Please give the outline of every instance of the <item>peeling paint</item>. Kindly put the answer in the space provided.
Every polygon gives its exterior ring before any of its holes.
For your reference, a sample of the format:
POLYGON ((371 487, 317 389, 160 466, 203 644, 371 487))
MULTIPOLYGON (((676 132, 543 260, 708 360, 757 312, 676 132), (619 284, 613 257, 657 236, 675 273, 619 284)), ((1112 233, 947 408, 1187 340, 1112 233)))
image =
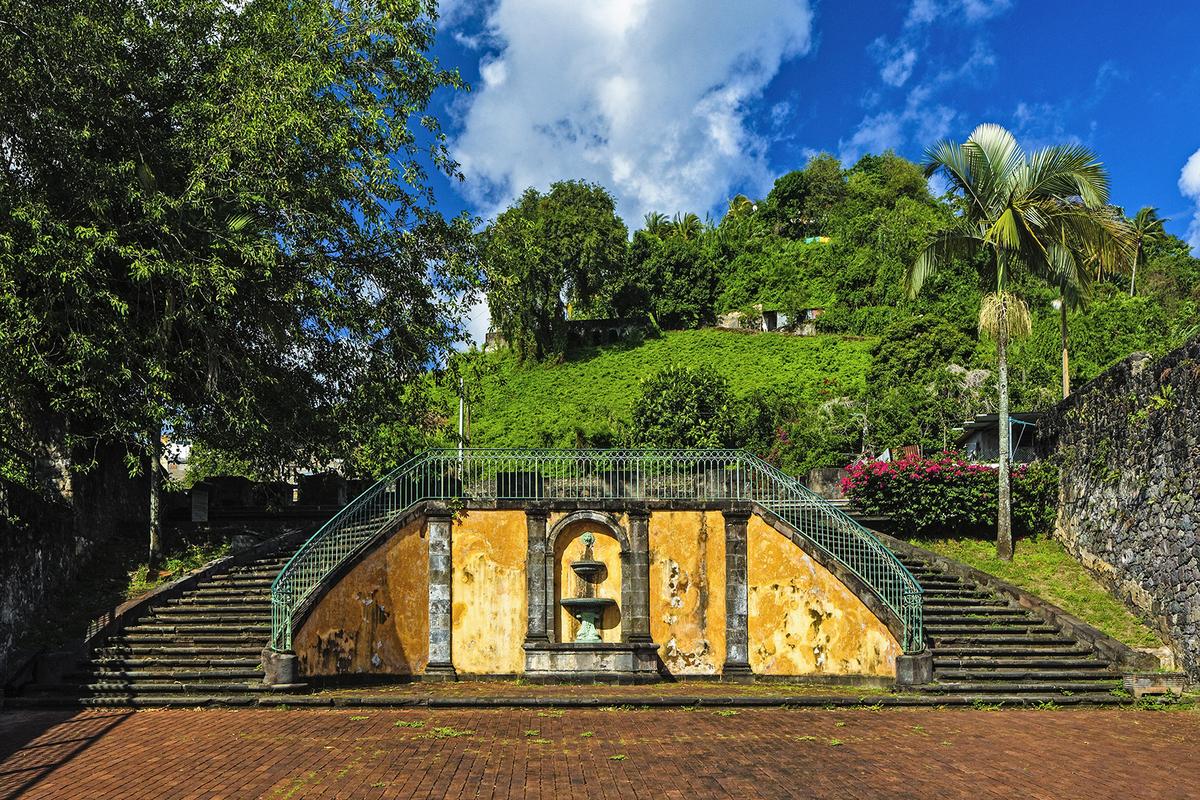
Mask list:
POLYGON ((890 632, 844 584, 787 538, 756 516, 749 520, 747 531, 748 565, 748 610, 749 660, 754 673, 784 675, 825 674, 893 675, 900 647, 890 632))
POLYGON ((718 674, 724 661, 725 639, 724 520, 719 512, 656 512, 651 513, 649 524, 650 559, 650 610, 652 639, 662 644, 659 656, 670 673, 678 675, 718 674))
POLYGON ((323 676, 351 673, 408 674, 421 672, 427 660, 428 636, 428 553, 424 522, 418 519, 393 535, 376 550, 368 554, 322 597, 294 636, 300 675, 323 676))

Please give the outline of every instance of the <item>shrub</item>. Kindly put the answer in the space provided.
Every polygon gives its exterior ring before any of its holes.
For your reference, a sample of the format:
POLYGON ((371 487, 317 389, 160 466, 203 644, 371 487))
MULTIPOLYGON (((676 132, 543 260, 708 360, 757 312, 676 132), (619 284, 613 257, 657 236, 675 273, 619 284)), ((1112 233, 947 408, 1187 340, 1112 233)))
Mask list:
MULTIPOLYGON (((893 462, 859 462, 847 466, 848 476, 841 481, 846 494, 867 513, 889 515, 902 535, 917 536, 944 535, 982 535, 994 529, 997 512, 997 468, 966 461, 960 455, 946 452, 931 458, 909 456, 893 462)), ((1051 464, 1039 462, 1031 465, 1020 465, 1012 470, 1013 522, 1015 535, 1028 535, 1047 531, 1054 521, 1057 487, 1057 469, 1051 464)))
POLYGON ((728 381, 714 369, 706 366, 690 367, 673 365, 664 368, 641 383, 641 394, 634 404, 632 416, 632 443, 639 446, 681 448, 730 446, 733 437, 734 413, 731 407, 732 399, 728 381))

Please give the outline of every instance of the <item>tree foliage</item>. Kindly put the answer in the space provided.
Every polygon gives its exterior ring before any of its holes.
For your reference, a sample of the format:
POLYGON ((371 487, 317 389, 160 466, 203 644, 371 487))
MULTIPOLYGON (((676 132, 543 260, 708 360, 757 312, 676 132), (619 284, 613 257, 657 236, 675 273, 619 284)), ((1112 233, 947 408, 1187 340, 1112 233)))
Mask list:
POLYGON ((595 313, 597 296, 607 288, 620 272, 626 257, 626 227, 616 214, 613 198, 603 187, 582 181, 564 181, 553 184, 546 195, 530 187, 513 205, 499 215, 482 235, 482 251, 487 279, 489 309, 494 329, 499 330, 522 359, 542 360, 562 353, 566 345, 566 320, 569 312, 574 318, 585 318, 595 313))
POLYGON ((646 447, 691 448, 727 447, 732 444, 734 430, 732 400, 728 381, 712 368, 677 366, 671 365, 643 380, 640 387, 640 395, 633 404, 631 437, 633 444, 646 447))
POLYGON ((419 376, 460 338, 460 303, 470 285, 469 219, 448 222, 433 211, 427 171, 456 172, 437 121, 424 111, 434 90, 462 83, 427 57, 435 20, 432 4, 307 0, 82 2, 52 5, 15 0, 2 11, 0 57, 7 66, 0 99, 0 372, 6 395, 26 415, 59 415, 76 452, 110 441, 137 449, 151 446, 164 426, 178 439, 195 439, 261 467, 352 456, 357 443, 382 420, 408 417, 397 386, 419 376))

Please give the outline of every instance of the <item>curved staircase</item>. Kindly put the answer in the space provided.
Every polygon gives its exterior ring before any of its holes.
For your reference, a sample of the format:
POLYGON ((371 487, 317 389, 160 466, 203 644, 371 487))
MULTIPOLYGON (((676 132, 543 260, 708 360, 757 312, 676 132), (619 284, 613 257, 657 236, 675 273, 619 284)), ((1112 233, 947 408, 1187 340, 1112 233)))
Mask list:
POLYGON ((1094 647, 1067 634, 1052 621, 979 582, 947 572, 934 561, 912 552, 896 553, 924 589, 923 602, 925 636, 933 657, 933 682, 921 688, 924 692, 986 703, 1119 702, 1122 697, 1113 692, 1122 688, 1121 667, 1097 652, 1094 647))
POLYGON ((234 704, 249 704, 271 688, 264 685, 260 654, 271 630, 270 585, 295 548, 284 545, 246 564, 234 566, 201 580, 195 587, 150 608, 149 612, 96 646, 90 655, 55 683, 34 683, 23 686, 23 696, 9 700, 17 705, 81 704, 91 706, 234 704))

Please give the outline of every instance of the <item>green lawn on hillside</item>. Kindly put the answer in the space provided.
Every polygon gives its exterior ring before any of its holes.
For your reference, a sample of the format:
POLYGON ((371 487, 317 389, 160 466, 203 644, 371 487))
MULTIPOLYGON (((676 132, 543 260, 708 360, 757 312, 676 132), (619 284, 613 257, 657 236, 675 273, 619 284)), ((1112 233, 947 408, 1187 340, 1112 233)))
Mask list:
POLYGON ((486 356, 495 371, 482 379, 482 400, 472 408, 472 445, 484 447, 574 447, 583 444, 620 444, 622 433, 630 419, 633 402, 640 393, 639 381, 672 364, 690 366, 711 365, 729 380, 733 392, 740 397, 759 390, 789 393, 806 404, 816 405, 837 397, 855 395, 862 389, 874 339, 836 336, 803 337, 777 333, 751 333, 708 329, 670 332, 641 344, 586 348, 570 352, 563 363, 519 365, 511 353, 503 352, 486 356))
POLYGON ((913 544, 966 564, 1028 591, 1059 607, 1110 636, 1132 647, 1158 647, 1162 645, 1160 637, 1145 623, 1129 611, 1124 604, 1111 595, 1102 585, 1055 540, 1049 537, 1022 538, 1016 542, 1013 559, 1010 563, 997 558, 995 542, 968 538, 943 540, 911 539, 913 544))

